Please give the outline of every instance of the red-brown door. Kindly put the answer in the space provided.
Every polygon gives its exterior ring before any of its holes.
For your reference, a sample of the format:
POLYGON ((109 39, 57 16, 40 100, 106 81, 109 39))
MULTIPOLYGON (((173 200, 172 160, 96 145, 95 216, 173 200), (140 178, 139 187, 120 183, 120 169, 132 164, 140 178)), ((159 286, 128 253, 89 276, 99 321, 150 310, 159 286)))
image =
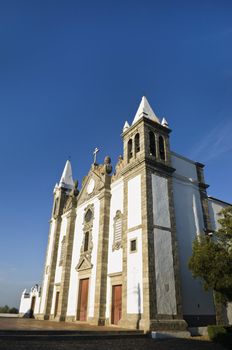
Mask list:
POLYGON ((116 285, 112 287, 112 310, 111 323, 117 325, 120 319, 121 319, 122 305, 122 285, 116 285))
POLYGON ((80 281, 79 294, 78 311, 77 315, 77 319, 81 321, 85 321, 87 320, 87 316, 88 298, 88 293, 89 283, 89 279, 81 279, 80 281))

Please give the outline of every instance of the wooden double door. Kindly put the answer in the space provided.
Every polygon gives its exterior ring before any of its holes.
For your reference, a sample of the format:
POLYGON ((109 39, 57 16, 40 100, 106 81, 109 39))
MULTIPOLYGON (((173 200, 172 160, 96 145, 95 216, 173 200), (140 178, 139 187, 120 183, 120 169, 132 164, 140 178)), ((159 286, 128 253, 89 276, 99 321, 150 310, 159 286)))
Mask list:
POLYGON ((122 285, 115 285, 113 286, 112 287, 112 300, 111 319, 111 324, 113 324, 117 325, 120 319, 121 319, 122 311, 122 285))
POLYGON ((84 321, 88 320, 87 319, 88 300, 89 281, 89 278, 85 278, 87 279, 81 279, 79 283, 79 292, 78 303, 77 316, 77 320, 84 321))

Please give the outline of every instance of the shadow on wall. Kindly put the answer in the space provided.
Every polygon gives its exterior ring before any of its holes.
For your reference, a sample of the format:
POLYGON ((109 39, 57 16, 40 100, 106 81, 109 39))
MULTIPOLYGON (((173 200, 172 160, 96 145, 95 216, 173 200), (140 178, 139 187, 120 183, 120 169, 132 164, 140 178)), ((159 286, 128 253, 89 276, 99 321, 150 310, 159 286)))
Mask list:
POLYGON ((34 313, 32 309, 27 310, 23 315, 22 318, 30 318, 34 319, 35 317, 34 318, 34 313))
POLYGON ((138 301, 138 317, 137 322, 136 329, 140 329, 139 328, 141 317, 141 290, 139 282, 137 287, 138 301))

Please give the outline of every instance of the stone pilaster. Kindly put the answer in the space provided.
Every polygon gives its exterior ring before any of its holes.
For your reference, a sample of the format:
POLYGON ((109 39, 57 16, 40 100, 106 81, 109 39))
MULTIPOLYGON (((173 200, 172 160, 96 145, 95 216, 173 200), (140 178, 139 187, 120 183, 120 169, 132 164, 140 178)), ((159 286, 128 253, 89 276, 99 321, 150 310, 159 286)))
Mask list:
POLYGON ((104 185, 99 196, 100 204, 100 219, 99 223, 98 246, 97 267, 96 278, 95 293, 94 314, 94 318, 89 321, 95 324, 101 325, 105 324, 106 298, 107 284, 107 274, 108 252, 109 226, 110 214, 110 200, 111 196, 110 191, 111 176, 107 175, 104 175, 104 185))
POLYGON ((199 189, 201 201, 203 216, 204 223, 205 227, 205 230, 206 234, 212 231, 212 226, 210 217, 209 212, 208 200, 207 189, 209 186, 205 183, 204 176, 204 165, 200 163, 196 163, 196 167, 199 185, 199 189))
MULTIPOLYGON (((47 251, 45 265, 44 282, 45 280, 45 274, 48 273, 48 277, 46 290, 45 295, 45 301, 44 312, 39 314, 37 318, 44 319, 49 319, 51 312, 52 299, 53 297, 54 283, 57 259, 59 240, 61 225, 62 220, 61 216, 67 199, 66 190, 60 187, 55 194, 54 199, 53 211, 52 216, 53 214, 53 220, 55 221, 55 225, 51 250, 51 258, 48 257, 48 248, 47 251), (47 266, 49 267, 48 271, 47 273, 47 266), (49 260, 49 266, 48 265, 49 260)), ((49 246, 51 239, 51 226, 50 229, 48 244, 49 246)), ((42 295, 45 287, 43 283, 41 296, 42 295)))
POLYGON ((65 251, 63 260, 62 265, 62 272, 60 288, 59 302, 58 306, 56 319, 59 320, 64 321, 66 316, 68 299, 69 286, 70 282, 70 274, 72 255, 74 234, 75 226, 76 212, 74 207, 73 209, 71 209, 67 216, 66 242, 65 251))
POLYGON ((49 319, 51 311, 52 300, 54 287, 55 274, 57 261, 58 248, 61 225, 62 221, 60 215, 56 220, 55 225, 53 242, 52 246, 51 261, 48 274, 47 290, 46 293, 45 306, 44 319, 49 319))

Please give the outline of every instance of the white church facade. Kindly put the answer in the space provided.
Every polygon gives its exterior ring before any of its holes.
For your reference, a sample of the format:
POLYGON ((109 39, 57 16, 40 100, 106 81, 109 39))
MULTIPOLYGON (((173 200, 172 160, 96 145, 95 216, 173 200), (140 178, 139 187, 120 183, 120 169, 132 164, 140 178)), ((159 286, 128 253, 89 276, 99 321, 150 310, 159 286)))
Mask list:
POLYGON ((204 166, 177 154, 170 150, 169 138, 171 130, 164 118, 161 123, 144 96, 132 124, 125 123, 122 134, 123 144, 123 151, 113 173, 110 157, 106 157, 103 164, 93 163, 79 190, 77 184, 73 181, 71 165, 68 160, 60 181, 54 188, 54 199, 42 287, 40 291, 27 295, 28 303, 22 295, 20 310, 21 314, 32 308, 32 297, 34 314, 37 319, 48 319, 62 321, 86 322, 97 325, 117 325, 122 327, 147 330, 152 329, 186 329, 187 325, 203 325, 215 322, 215 310, 212 293, 204 291, 199 281, 193 279, 187 265, 192 251, 192 241, 196 236, 213 232, 217 227, 217 214, 227 203, 208 197, 204 177, 204 166))

